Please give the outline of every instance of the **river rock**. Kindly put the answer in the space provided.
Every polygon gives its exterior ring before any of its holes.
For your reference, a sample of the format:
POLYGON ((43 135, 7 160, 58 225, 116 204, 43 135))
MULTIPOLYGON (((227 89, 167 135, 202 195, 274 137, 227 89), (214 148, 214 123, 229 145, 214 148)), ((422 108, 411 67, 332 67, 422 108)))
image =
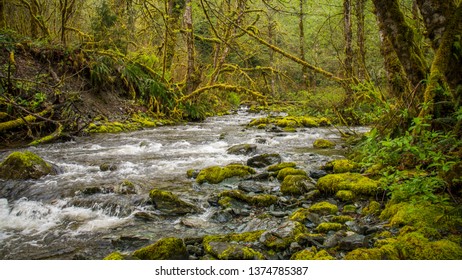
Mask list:
POLYGON ((149 197, 150 201, 157 209, 166 214, 173 215, 182 215, 190 213, 197 213, 199 208, 178 198, 177 196, 170 192, 154 189, 150 191, 149 197))
POLYGON ((335 143, 329 140, 323 139, 318 139, 314 141, 313 146, 314 148, 323 149, 333 148, 337 145, 335 143))
POLYGON ((161 239, 155 243, 137 250, 133 254, 133 256, 139 259, 144 260, 184 260, 188 259, 189 255, 185 245, 182 239, 173 237, 169 237, 161 239))
POLYGON ((249 193, 251 192, 256 193, 261 193, 268 189, 267 185, 263 183, 256 182, 250 181, 243 181, 238 184, 238 189, 249 193))
POLYGON ((313 184, 307 176, 303 175, 287 175, 281 184, 280 191, 285 195, 300 195, 305 193, 316 189, 315 185, 313 184))
POLYGON ((99 166, 100 170, 101 171, 105 172, 106 171, 114 171, 118 169, 116 168, 118 168, 116 164, 112 163, 104 163, 99 166))
POLYGON ((345 237, 341 238, 338 243, 339 249, 349 251, 366 246, 366 237, 363 235, 357 233, 351 232, 347 232, 345 237))
POLYGON ((324 170, 310 170, 309 175, 310 177, 314 179, 318 179, 327 175, 328 173, 324 170))
POLYGON ((208 253, 219 259, 224 260, 262 260, 266 258, 263 255, 263 254, 249 247, 244 245, 225 242, 216 241, 208 242, 208 253))
POLYGON ((278 154, 262 154, 253 157, 247 160, 247 165, 256 168, 261 168, 269 166, 275 164, 281 163, 282 159, 280 155, 278 154))
POLYGON ((8 180, 17 180, 38 179, 43 176, 49 175, 49 174, 53 175, 58 173, 57 168, 52 165, 41 158, 37 155, 29 151, 23 152, 14 152, 9 155, 0 165, 0 178, 8 180))
POLYGON ((210 217, 211 221, 219 223, 225 223, 230 221, 233 219, 233 215, 227 210, 220 210, 216 212, 210 217))
POLYGON ((260 242, 269 248, 279 250, 283 250, 288 247, 289 247, 291 243, 295 241, 295 237, 300 234, 306 232, 306 228, 302 224, 298 222, 289 220, 276 228, 269 230, 265 231, 260 237, 260 242))
POLYGON ((258 147, 254 144, 240 144, 231 147, 227 149, 227 153, 229 154, 244 155, 248 155, 256 152, 257 148, 258 147))

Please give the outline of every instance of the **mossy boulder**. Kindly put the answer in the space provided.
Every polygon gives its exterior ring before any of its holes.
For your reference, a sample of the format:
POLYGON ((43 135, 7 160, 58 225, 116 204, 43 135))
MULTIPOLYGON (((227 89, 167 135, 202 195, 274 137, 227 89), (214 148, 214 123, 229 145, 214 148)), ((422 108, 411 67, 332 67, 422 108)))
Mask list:
POLYGON ((282 183, 281 182, 280 191, 285 195, 300 195, 316 189, 316 187, 306 175, 287 175, 284 179, 282 183))
POLYGON ((379 182, 376 181, 357 173, 344 173, 340 174, 330 174, 323 177, 319 179, 316 185, 319 190, 323 193, 334 194, 341 190, 348 190, 352 191, 356 195, 374 195, 378 191, 379 187, 379 182))
POLYGON ((150 190, 149 197, 150 201, 157 209, 166 214, 171 215, 182 215, 190 213, 195 213, 199 211, 197 207, 189 203, 182 200, 175 195, 171 192, 161 190, 157 189, 150 190))
POLYGON ((142 248, 133 252, 133 257, 143 260, 183 260, 188 259, 189 255, 183 240, 179 238, 171 237, 161 239, 155 243, 142 248))
POLYGON ((343 227, 343 225, 339 223, 331 222, 326 222, 319 224, 316 228, 317 232, 326 233, 330 231, 338 231, 342 229, 343 227))
POLYGON ((305 226, 299 222, 290 220, 281 225, 277 228, 266 231, 261 234, 260 241, 262 243, 267 247, 274 250, 283 250, 290 246, 291 243, 295 242, 298 236, 307 233, 307 230, 305 226))
POLYGON ((0 165, 0 178, 10 180, 15 180, 38 179, 47 175, 53 175, 57 173, 57 169, 53 167, 53 165, 47 162, 37 155, 29 151, 23 152, 14 152, 9 155, 0 165))
POLYGON ((228 234, 224 235, 208 235, 203 238, 202 244, 206 253, 216 258, 221 259, 263 259, 261 253, 255 250, 245 250, 244 246, 250 248, 256 243, 257 243, 261 236, 264 231, 262 230, 249 232, 228 234))
POLYGON ((222 192, 218 196, 220 199, 219 204, 226 207, 229 202, 231 206, 231 202, 228 200, 222 200, 228 198, 235 199, 250 204, 250 205, 266 207, 276 203, 278 199, 275 195, 264 194, 254 195, 248 195, 243 192, 239 190, 227 190, 222 192))
POLYGON ((124 255, 119 252, 114 252, 106 256, 103 260, 126 260, 127 258, 128 257, 124 255))
POLYGON ((223 167, 217 166, 212 166, 201 170, 197 176, 196 182, 200 184, 207 182, 213 184, 217 184, 221 182, 226 179, 234 177, 245 177, 256 173, 256 171, 251 167, 238 164, 231 164, 223 167))
POLYGON ((216 258, 222 260, 263 260, 265 259, 264 255, 260 252, 255 250, 250 247, 244 245, 225 242, 217 242, 213 241, 208 243, 209 249, 208 253, 209 253, 216 258))
POLYGON ((335 258, 330 255, 326 250, 317 251, 316 247, 312 247, 312 248, 302 250, 292 255, 290 259, 293 260, 335 260, 335 258))
POLYGON ((275 164, 268 167, 267 170, 269 172, 277 172, 285 168, 294 168, 296 167, 296 163, 294 162, 280 162, 282 163, 275 164))
POLYGON ((335 214, 338 212, 338 208, 337 205, 335 205, 326 201, 322 201, 324 202, 321 202, 311 205, 308 210, 311 212, 317 213, 323 215, 335 214))
POLYGON ((326 149, 333 148, 337 145, 335 143, 329 140, 323 139, 318 139, 314 141, 313 146, 314 148, 321 149, 326 149))
POLYGON ((254 144, 240 144, 231 147, 227 149, 227 153, 229 154, 244 155, 248 155, 256 152, 257 148, 258 147, 254 144))
POLYGON ((335 197, 343 201, 351 201, 355 199, 356 197, 354 193, 352 191, 348 190, 340 190, 336 192, 335 197))
POLYGON ((350 221, 353 221, 354 219, 353 217, 346 215, 338 215, 340 216, 336 216, 332 217, 331 221, 336 223, 340 223, 343 224, 350 221))
POLYGON ((280 163, 282 160, 281 156, 278 154, 273 154, 275 153, 271 154, 263 154, 255 156, 247 160, 247 165, 251 167, 257 168, 261 168, 280 163))
POLYGON ((347 159, 338 159, 328 162, 325 166, 324 164, 323 169, 327 171, 331 171, 334 173, 343 173, 355 171, 359 169, 359 165, 356 163, 347 159))
POLYGON ((288 168, 284 168, 278 171, 277 178, 279 181, 283 181, 286 176, 291 175, 302 175, 306 177, 307 177, 307 175, 306 171, 303 170, 290 167, 286 167, 288 168))
POLYGON ((432 241, 427 238, 422 234, 417 232, 412 232, 408 233, 402 234, 395 238, 388 238, 382 242, 376 243, 376 247, 367 249, 361 248, 349 252, 345 257, 345 259, 354 260, 380 260, 384 259, 393 260, 458 260, 462 259, 462 247, 458 244, 447 239, 443 239, 432 241))

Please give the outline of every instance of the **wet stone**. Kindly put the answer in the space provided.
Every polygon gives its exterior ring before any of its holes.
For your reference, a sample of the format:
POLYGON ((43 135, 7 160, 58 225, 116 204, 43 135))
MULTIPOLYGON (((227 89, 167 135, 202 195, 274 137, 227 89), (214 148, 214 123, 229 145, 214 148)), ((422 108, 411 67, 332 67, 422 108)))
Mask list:
POLYGON ((229 148, 228 147, 227 153, 229 154, 244 155, 248 155, 256 152, 257 148, 258 147, 254 144, 241 144, 233 146, 229 148))
POLYGON ((327 172, 324 170, 310 170, 309 174, 309 178, 310 177, 314 179, 318 179, 327 175, 327 172))
POLYGON ((257 168, 261 168, 269 166, 274 164, 281 163, 282 159, 280 155, 278 154, 262 154, 251 158, 247 160, 247 165, 253 167, 257 168))
POLYGON ((264 184, 256 182, 250 181, 243 181, 238 184, 238 189, 249 193, 251 192, 256 193, 261 193, 265 191, 266 190, 266 186, 264 184))
POLYGON ((366 241, 366 237, 363 235, 352 232, 347 232, 347 236, 340 239, 338 243, 340 249, 344 250, 349 251, 359 248, 364 247, 367 245, 366 241))

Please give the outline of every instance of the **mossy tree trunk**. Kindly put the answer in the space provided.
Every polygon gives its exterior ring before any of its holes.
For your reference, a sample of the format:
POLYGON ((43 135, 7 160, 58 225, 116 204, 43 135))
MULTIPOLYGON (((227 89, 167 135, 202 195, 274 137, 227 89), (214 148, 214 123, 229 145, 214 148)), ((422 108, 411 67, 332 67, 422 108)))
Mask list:
POLYGON ((366 61, 366 36, 365 32, 366 28, 365 23, 365 18, 366 0, 356 0, 355 6, 356 12, 356 18, 357 24, 356 22, 357 30, 357 49, 358 47, 357 64, 358 73, 357 75, 359 80, 364 80, 367 78, 366 61))
POLYGON ((421 85, 422 81, 426 78, 427 68, 424 57, 415 39, 414 30, 407 24, 403 13, 400 8, 398 0, 373 0, 380 29, 389 40, 406 74, 414 89, 418 92, 422 92, 423 88, 421 85))
POLYGON ((195 51, 194 42, 193 23, 192 0, 186 0, 186 4, 184 16, 184 25, 186 32, 185 32, 187 52, 187 63, 186 86, 186 94, 190 94, 196 89, 200 82, 200 73, 197 73, 195 63, 195 51))
POLYGON ((425 105, 421 111, 420 117, 431 116, 438 128, 442 128, 440 121, 446 119, 457 109, 461 94, 457 92, 462 83, 461 73, 462 65, 462 57, 458 56, 461 54, 460 45, 462 34, 462 4, 459 4, 452 16, 448 18, 448 21, 444 28, 444 32, 441 39, 438 39, 436 54, 433 60, 429 77, 424 95, 425 101, 425 105))
POLYGON ((181 19, 185 5, 185 0, 167 0, 165 6, 165 29, 164 42, 163 65, 163 78, 165 78, 166 73, 171 71, 174 56, 177 42, 177 34, 181 27, 181 19))
POLYGON ((350 78, 354 77, 353 68, 353 36, 352 21, 351 0, 343 0, 343 13, 344 29, 345 51, 344 67, 345 69, 345 77, 350 78))

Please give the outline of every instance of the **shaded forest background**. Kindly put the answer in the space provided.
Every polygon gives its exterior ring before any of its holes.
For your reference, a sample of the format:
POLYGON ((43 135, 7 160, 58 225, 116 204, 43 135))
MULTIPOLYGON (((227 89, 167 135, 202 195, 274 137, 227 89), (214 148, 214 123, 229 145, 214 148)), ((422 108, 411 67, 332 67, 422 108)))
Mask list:
POLYGON ((2 52, 1 93, 2 122, 0 132, 5 133, 22 126, 24 139, 35 139, 54 133, 38 143, 61 137, 63 130, 72 133, 83 132, 95 118, 108 118, 115 110, 151 125, 148 118, 159 118, 199 120, 241 104, 275 104, 294 105, 296 113, 330 116, 342 124, 352 125, 378 123, 382 135, 403 135, 416 121, 438 130, 460 134, 461 44, 460 1, 420 0, 393 1, 365 0, 320 1, 246 0, 207 1, 171 0, 166 1, 108 0, 18 0, 10 1, 0 0, 0 20, 2 52), (88 106, 78 106, 82 101, 96 105, 102 98, 109 109, 89 110, 88 106), (119 97, 123 98, 127 107, 121 105, 119 97))

